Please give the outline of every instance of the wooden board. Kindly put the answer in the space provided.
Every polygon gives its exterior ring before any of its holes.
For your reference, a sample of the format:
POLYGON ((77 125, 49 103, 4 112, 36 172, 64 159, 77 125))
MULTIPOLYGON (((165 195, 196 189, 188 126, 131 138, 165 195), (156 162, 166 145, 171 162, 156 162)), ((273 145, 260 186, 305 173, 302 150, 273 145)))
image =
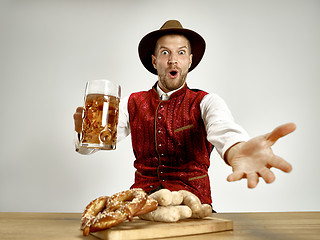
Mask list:
POLYGON ((101 239, 108 240, 136 240, 171 237, 208 233, 224 231, 233 229, 233 221, 211 217, 209 217, 202 219, 187 219, 174 223, 167 223, 147 221, 135 217, 131 223, 127 221, 120 224, 107 230, 102 231, 91 234, 101 239))

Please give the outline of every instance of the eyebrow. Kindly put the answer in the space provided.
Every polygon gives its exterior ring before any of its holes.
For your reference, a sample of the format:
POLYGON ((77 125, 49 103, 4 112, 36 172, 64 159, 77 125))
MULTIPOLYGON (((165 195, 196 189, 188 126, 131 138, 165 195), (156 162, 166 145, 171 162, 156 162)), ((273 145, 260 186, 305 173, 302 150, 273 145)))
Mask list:
MULTIPOLYGON (((182 46, 177 49, 188 48, 188 46, 186 45, 184 46, 182 46)), ((163 48, 167 48, 169 47, 161 46, 159 44, 159 49, 163 48)))
MULTIPOLYGON (((191 50, 187 47, 189 46, 182 46, 178 48, 178 50, 185 49, 191 50)), ((160 50, 165 49, 170 49, 168 47, 162 46, 161 47, 160 44, 158 49, 160 50)))

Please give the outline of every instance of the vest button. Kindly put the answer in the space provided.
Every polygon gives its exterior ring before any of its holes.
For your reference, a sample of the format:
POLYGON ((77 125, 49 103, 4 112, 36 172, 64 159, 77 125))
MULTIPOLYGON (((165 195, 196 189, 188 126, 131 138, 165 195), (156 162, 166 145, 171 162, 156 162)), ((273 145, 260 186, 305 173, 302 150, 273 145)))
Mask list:
POLYGON ((161 133, 161 130, 158 130, 158 133, 161 133))
POLYGON ((158 119, 161 119, 163 117, 159 116, 158 115, 158 119))

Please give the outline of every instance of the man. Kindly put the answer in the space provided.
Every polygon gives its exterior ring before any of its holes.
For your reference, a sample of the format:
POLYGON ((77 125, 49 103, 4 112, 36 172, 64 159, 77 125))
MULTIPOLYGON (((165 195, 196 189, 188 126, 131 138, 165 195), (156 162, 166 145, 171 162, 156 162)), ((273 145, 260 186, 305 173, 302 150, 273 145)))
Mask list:
MULTIPOLYGON (((227 181, 236 181, 243 178, 247 178, 249 188, 255 188, 261 176, 268 183, 274 182, 275 177, 270 168, 274 167, 286 172, 290 172, 292 168, 290 164, 272 152, 271 147, 278 139, 294 131, 296 125, 291 123, 280 126, 270 133, 249 140, 246 132, 234 122, 231 113, 222 99, 215 94, 209 94, 203 91, 188 89, 186 82, 187 74, 195 68, 201 60, 205 50, 205 41, 200 35, 190 29, 184 29, 177 20, 169 20, 161 28, 146 35, 139 44, 139 56, 146 69, 152 73, 158 75, 158 80, 151 90, 132 94, 121 101, 118 131, 118 140, 122 139, 131 133, 133 150, 136 158, 134 165, 136 169, 135 182, 131 187, 139 187, 150 193, 162 188, 173 190, 185 189, 197 195, 202 203, 212 203, 208 170, 210 163, 210 154, 214 146, 225 162, 232 167, 233 173, 228 176, 227 181)), ((74 115, 76 132, 81 132, 82 116, 82 108, 78 108, 74 115)), ((80 153, 89 153, 84 149, 79 149, 80 153)))

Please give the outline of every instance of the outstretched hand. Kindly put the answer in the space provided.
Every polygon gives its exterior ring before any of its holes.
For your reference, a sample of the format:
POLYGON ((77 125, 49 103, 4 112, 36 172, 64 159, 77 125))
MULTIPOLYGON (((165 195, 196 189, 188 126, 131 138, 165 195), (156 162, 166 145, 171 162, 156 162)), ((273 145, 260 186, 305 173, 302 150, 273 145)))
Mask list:
POLYGON ((286 161, 280 157, 274 154, 271 148, 276 142, 280 138, 285 136, 292 132, 296 129, 296 125, 293 123, 288 123, 275 128, 272 132, 253 138, 246 142, 242 142, 235 145, 228 150, 226 154, 226 159, 232 168, 233 173, 228 176, 227 180, 231 182, 240 180, 243 178, 247 178, 248 186, 250 188, 255 188, 259 181, 259 177, 262 177, 266 183, 272 183, 275 179, 275 174, 269 169, 273 167, 281 170, 284 172, 289 172, 292 170, 292 166, 286 161))

